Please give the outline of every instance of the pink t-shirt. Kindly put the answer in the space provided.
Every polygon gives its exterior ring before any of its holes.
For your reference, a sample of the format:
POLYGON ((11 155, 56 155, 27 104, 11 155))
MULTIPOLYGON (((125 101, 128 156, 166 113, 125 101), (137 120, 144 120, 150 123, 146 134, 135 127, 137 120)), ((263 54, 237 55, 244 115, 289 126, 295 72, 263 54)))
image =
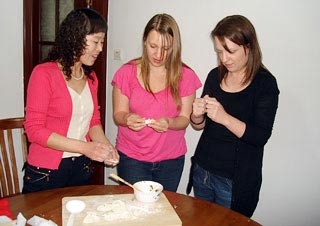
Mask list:
MULTIPOLYGON (((160 133, 147 126, 139 131, 133 131, 127 127, 119 126, 116 144, 117 149, 130 157, 141 161, 154 162, 170 159, 173 159, 185 154, 187 150, 184 136, 185 134, 185 130, 169 130, 164 133, 160 133)), ((132 61, 122 66, 117 72, 116 72, 112 82, 112 84, 119 88, 122 94, 128 97, 129 101, 129 108, 130 112, 135 113, 147 119, 156 119, 162 117, 168 117, 173 118, 178 116, 179 112, 170 92, 168 88, 158 92, 153 95, 145 90, 138 81, 137 74, 137 67, 133 61, 132 61)), ((182 79, 180 83, 179 93, 181 98, 191 95, 201 86, 201 82, 193 70, 184 66, 182 69, 182 79)))

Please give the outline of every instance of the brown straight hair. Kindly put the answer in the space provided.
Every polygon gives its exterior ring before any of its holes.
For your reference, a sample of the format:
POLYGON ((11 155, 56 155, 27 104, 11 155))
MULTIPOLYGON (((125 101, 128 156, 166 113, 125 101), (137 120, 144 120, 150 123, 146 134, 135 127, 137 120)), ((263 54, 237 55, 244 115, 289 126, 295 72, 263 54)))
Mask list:
MULTIPOLYGON (((249 52, 248 61, 246 67, 244 79, 242 84, 244 85, 252 81, 257 72, 261 67, 267 70, 265 66, 262 63, 262 55, 260 47, 258 41, 255 29, 251 22, 245 17, 241 15, 234 15, 226 17, 219 22, 211 33, 211 38, 217 37, 227 52, 231 52, 226 44, 225 40, 226 38, 238 45, 243 46, 245 51, 249 48, 249 52)), ((219 75, 219 81, 221 82, 226 75, 228 71, 226 67, 219 61, 218 71, 219 75)))

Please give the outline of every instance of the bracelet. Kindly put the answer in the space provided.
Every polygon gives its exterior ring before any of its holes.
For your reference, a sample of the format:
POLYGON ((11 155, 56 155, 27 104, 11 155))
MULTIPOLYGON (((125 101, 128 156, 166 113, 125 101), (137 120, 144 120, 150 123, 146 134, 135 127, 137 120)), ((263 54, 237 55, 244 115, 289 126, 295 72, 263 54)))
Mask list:
POLYGON ((202 124, 205 120, 205 116, 203 116, 203 120, 200 122, 199 123, 195 123, 192 119, 192 112, 190 115, 190 122, 195 125, 198 125, 202 124))

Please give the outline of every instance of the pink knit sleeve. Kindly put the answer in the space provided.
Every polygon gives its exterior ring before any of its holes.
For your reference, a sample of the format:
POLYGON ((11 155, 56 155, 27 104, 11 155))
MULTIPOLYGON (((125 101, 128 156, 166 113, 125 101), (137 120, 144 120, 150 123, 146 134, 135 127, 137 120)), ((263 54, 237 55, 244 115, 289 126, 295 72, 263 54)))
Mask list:
POLYGON ((27 101, 25 111, 26 111, 25 124, 24 122, 25 131, 27 135, 30 142, 38 143, 42 146, 47 147, 47 141, 52 132, 46 128, 46 117, 49 103, 52 92, 51 87, 51 83, 49 73, 46 68, 41 66, 36 66, 33 71, 30 78, 27 91, 27 101))
POLYGON ((93 101, 94 107, 93 115, 90 124, 90 128, 96 125, 101 125, 100 107, 98 103, 98 80, 96 75, 95 72, 92 72, 92 75, 95 81, 89 80, 89 86, 90 88, 93 101))

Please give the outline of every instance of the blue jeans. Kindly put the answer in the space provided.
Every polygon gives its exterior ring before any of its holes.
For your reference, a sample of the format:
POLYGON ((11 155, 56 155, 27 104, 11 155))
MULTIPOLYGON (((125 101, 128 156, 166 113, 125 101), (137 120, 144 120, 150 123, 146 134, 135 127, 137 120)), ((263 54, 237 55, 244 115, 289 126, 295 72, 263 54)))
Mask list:
POLYGON ((29 164, 25 161, 24 168, 25 172, 23 180, 23 188, 22 193, 27 193, 51 189, 64 187, 86 185, 90 184, 90 180, 92 175, 93 169, 91 164, 91 160, 85 156, 81 156, 77 157, 63 158, 57 170, 53 170, 49 169, 36 167, 29 164))
POLYGON ((193 183, 194 193, 195 197, 203 199, 217 204, 223 206, 227 208, 231 208, 232 188, 232 180, 227 178, 212 174, 201 167, 195 163, 193 170, 193 183))
POLYGON ((120 159, 117 169, 118 175, 127 181, 133 184, 138 181, 147 180, 155 181, 163 185, 164 189, 175 192, 177 190, 181 177, 184 165, 185 156, 183 155, 175 159, 165 160, 157 162, 147 162, 141 161, 131 158, 124 154, 119 151, 120 159))

